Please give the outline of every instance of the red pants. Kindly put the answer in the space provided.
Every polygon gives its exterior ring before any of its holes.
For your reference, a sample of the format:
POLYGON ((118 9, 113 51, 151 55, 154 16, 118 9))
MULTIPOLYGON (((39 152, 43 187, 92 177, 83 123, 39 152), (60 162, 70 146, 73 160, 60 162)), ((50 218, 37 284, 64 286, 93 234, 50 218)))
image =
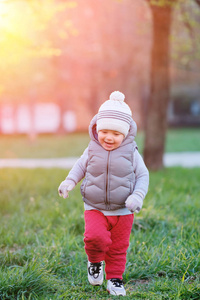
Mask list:
POLYGON ((84 236, 85 250, 89 261, 94 263, 99 262, 105 260, 105 265, 106 279, 117 278, 123 279, 121 278, 125 270, 126 260, 126 255, 129 244, 129 239, 132 227, 134 216, 133 214, 129 215, 115 216, 104 216, 100 211, 96 210, 85 210, 85 231, 84 236))

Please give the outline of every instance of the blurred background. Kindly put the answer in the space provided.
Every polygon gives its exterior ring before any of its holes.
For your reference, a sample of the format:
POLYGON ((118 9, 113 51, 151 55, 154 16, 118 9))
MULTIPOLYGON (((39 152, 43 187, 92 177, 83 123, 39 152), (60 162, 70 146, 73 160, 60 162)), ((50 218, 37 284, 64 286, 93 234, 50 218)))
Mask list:
MULTIPOLYGON (((152 39, 152 14, 147 1, 118 0, 79 0, 73 1, 43 0, 39 1, 31 0, 6 0, 0 2, 0 71, 1 75, 0 86, 0 133, 8 135, 19 134, 28 134, 31 138, 41 133, 61 133, 86 131, 91 118, 96 114, 101 103, 108 99, 110 93, 114 90, 121 90, 126 96, 126 100, 132 110, 139 129, 143 129, 147 111, 146 107, 150 92, 149 87, 152 39)), ((200 126, 200 8, 197 4, 198 0, 190 1, 180 1, 173 10, 171 29, 170 48, 170 98, 167 115, 167 121, 169 126, 200 126)))
POLYGON ((135 216, 125 276, 126 287, 131 299, 185 299, 199 299, 200 259, 199 255, 200 133, 200 0, 0 0, 0 207, 0 299, 111 299, 102 288, 98 290, 89 287, 85 276, 87 262, 84 251, 83 238, 84 223, 83 206, 79 190, 80 184, 72 191, 67 201, 59 197, 57 189, 71 167, 87 146, 89 141, 88 128, 91 119, 113 90, 118 90, 124 93, 139 129, 135 140, 150 172, 150 187, 141 213, 135 216))

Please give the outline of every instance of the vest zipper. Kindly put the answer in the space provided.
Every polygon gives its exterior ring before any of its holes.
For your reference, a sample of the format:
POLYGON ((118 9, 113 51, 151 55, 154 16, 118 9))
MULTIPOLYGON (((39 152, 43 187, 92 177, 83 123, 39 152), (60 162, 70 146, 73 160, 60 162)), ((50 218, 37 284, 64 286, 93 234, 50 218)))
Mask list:
POLYGON ((109 206, 108 199, 108 177, 109 165, 109 161, 110 151, 108 151, 107 164, 106 179, 106 199, 105 203, 108 209, 109 209, 108 204, 109 206))

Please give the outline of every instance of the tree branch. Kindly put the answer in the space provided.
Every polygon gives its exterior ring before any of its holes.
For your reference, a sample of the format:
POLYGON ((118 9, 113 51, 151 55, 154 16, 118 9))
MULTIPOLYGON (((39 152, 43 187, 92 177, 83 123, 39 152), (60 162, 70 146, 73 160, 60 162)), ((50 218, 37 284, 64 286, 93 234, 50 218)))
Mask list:
POLYGON ((194 0, 199 7, 200 7, 200 0, 194 0))

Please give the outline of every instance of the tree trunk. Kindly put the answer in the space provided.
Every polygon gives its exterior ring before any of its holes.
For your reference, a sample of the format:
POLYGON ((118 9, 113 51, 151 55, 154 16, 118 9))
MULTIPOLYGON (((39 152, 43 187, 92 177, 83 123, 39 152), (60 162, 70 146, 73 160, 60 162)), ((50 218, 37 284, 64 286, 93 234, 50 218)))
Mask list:
POLYGON ((149 4, 152 12, 152 22, 153 30, 152 28, 153 40, 151 57, 150 84, 150 96, 149 94, 145 133, 144 160, 148 168, 152 170, 157 170, 163 168, 163 156, 165 145, 165 139, 167 124, 167 110, 169 99, 170 90, 169 87, 169 65, 170 43, 170 37, 171 17, 172 7, 167 5, 163 6, 156 6, 149 4))

